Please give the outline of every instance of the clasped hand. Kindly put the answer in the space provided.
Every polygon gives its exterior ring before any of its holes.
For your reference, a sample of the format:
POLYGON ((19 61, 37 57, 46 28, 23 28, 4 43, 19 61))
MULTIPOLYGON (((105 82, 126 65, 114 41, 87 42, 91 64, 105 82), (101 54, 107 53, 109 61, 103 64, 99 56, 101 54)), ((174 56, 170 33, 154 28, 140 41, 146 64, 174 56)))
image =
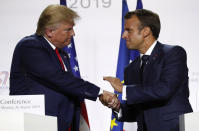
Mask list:
MULTIPOLYGON (((111 108, 116 111, 119 111, 120 107, 120 102, 117 97, 117 95, 106 91, 103 91, 103 92, 102 96, 101 94, 99 98, 103 105, 107 106, 107 107, 111 108)), ((103 79, 106 81, 108 81, 114 89, 115 90, 120 93, 122 93, 122 88, 123 86, 120 80, 120 79, 113 77, 104 77, 103 79)))
POLYGON ((111 93, 107 91, 103 91, 103 95, 102 93, 99 97, 99 101, 100 100, 102 104, 116 111, 119 111, 120 107, 120 101, 118 99, 116 94, 111 93))

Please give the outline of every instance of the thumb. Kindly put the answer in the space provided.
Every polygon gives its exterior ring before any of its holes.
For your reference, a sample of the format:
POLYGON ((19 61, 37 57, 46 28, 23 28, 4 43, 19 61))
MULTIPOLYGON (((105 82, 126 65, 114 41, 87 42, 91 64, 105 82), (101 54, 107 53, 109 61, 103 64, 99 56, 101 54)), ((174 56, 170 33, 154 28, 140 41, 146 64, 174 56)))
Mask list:
POLYGON ((109 79, 108 78, 109 76, 103 76, 103 80, 109 79))
POLYGON ((103 80, 111 82, 112 80, 113 82, 114 77, 108 76, 104 77, 103 76, 103 80))

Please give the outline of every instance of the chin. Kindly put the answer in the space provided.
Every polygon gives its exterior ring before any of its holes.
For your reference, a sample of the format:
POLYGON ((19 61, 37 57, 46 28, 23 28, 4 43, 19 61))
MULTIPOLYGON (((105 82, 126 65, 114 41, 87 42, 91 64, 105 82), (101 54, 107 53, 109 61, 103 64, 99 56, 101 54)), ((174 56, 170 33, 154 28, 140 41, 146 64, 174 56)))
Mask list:
POLYGON ((128 45, 125 46, 129 49, 130 49, 130 46, 128 45))
POLYGON ((131 50, 134 49, 136 49, 130 46, 127 46, 127 48, 131 50))
POLYGON ((65 42, 64 45, 67 46, 71 43, 69 42, 65 42))

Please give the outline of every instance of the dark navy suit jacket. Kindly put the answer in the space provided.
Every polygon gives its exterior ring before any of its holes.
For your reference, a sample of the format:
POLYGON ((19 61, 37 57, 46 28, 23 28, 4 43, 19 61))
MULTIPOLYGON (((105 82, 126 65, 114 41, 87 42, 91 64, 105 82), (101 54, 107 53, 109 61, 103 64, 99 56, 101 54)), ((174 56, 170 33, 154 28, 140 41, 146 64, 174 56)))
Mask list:
POLYGON ((192 109, 188 99, 189 95, 188 82, 188 77, 187 58, 185 50, 179 46, 173 46, 162 44, 158 42, 157 43, 150 56, 147 64, 144 69, 143 74, 143 80, 141 83, 140 74, 140 57, 139 57, 126 67, 124 75, 124 80, 127 87, 126 91, 127 99, 126 103, 122 105, 122 116, 121 121, 137 121, 138 125, 138 131, 178 131, 179 129, 178 125, 179 119, 179 115, 189 112, 192 112, 192 109))
MULTIPOLYGON (((16 46, 14 53, 11 67, 10 82, 10 94, 13 95, 45 94, 45 111, 46 115, 57 116, 58 120, 58 131, 66 131, 70 127, 72 122, 72 131, 78 131, 79 126, 80 112, 80 101, 85 98, 92 100, 96 100, 100 89, 93 84, 76 77, 69 71, 63 71, 58 58, 55 52, 43 36, 34 35, 23 38, 16 46)), ((66 62, 65 57, 62 57, 63 61, 66 62)))

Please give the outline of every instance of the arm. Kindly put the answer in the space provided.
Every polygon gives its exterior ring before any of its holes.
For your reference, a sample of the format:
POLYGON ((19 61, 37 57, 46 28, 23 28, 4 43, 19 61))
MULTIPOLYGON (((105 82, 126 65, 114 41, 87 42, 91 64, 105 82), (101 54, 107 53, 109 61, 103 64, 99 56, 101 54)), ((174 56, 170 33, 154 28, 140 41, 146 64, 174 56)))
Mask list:
MULTIPOLYGON (((158 80, 154 81, 155 80, 151 79, 151 84, 147 84, 143 85, 139 84, 135 85, 128 85, 126 90, 127 98, 127 104, 134 104, 143 103, 151 101, 151 102, 160 101, 166 101, 172 97, 176 92, 179 88, 183 88, 185 87, 180 85, 185 81, 186 83, 188 80, 188 74, 187 76, 188 71, 186 63, 186 53, 182 47, 177 46, 173 48, 168 52, 167 53, 163 59, 163 64, 161 65, 162 67, 157 71, 160 72, 160 77, 156 76, 158 80)), ((106 80, 111 83, 111 84, 116 91, 121 92, 122 92, 122 87, 121 83, 118 78, 110 77, 105 77, 105 81, 106 80)), ((150 77, 150 74, 149 76, 146 77, 150 77)))
POLYGON ((48 51, 41 46, 37 46, 33 45, 35 41, 31 42, 33 43, 29 43, 20 47, 20 53, 22 60, 21 60, 28 76, 33 77, 39 80, 44 81, 44 83, 49 83, 47 84, 52 86, 47 86, 55 91, 60 92, 67 95, 80 97, 90 99, 95 101, 97 97, 100 89, 96 86, 95 85, 84 80, 73 76, 73 75, 68 72, 63 71, 57 68, 56 57, 52 57, 53 55, 49 53, 54 53, 48 51))
MULTIPOLYGON (((138 85, 130 85, 133 87, 127 87, 127 103, 129 104, 133 104, 149 102, 162 101, 167 101, 174 96, 177 91, 181 88, 187 88, 183 85, 182 87, 183 82, 187 82, 188 80, 188 71, 186 61, 186 53, 183 48, 177 46, 173 48, 168 52, 166 52, 164 59, 163 57, 163 62, 162 67, 158 70, 160 73, 160 75, 156 81, 152 82, 150 83, 152 84, 138 85)), ((146 76, 150 78, 150 75, 146 76)), ((151 81, 153 81, 152 78, 151 81)))
POLYGON ((117 114, 114 110, 113 113, 114 114, 118 121, 120 121, 125 122, 123 121, 128 122, 135 122, 138 114, 139 113, 137 109, 136 110, 135 106, 131 105, 127 105, 126 101, 125 103, 121 104, 120 105, 120 112, 118 113, 117 114), (121 113, 120 115, 119 117, 119 113, 121 113))

